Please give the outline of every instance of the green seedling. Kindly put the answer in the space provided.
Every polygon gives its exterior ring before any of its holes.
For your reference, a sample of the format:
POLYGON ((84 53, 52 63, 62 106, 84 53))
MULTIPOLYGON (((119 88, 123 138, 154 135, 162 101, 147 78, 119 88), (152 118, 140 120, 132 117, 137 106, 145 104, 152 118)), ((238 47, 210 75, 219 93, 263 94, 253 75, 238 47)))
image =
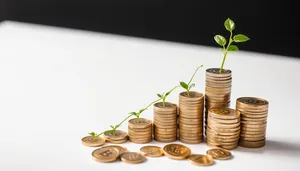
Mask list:
POLYGON ((242 34, 238 34, 233 36, 233 31, 235 28, 235 23, 229 18, 225 20, 224 25, 227 31, 228 30, 230 32, 230 36, 228 42, 225 37, 221 35, 216 35, 214 36, 214 40, 222 47, 221 49, 224 54, 221 66, 219 72, 222 73, 222 72, 226 58, 228 52, 234 52, 238 51, 238 47, 236 45, 232 45, 232 43, 236 43, 245 42, 249 40, 249 36, 248 38, 247 36, 242 34))
POLYGON ((162 100, 163 106, 164 107, 165 107, 166 99, 168 95, 170 95, 171 92, 177 88, 181 86, 175 86, 175 87, 171 89, 171 90, 166 93, 158 94, 156 95, 162 100))
POLYGON ((194 73, 192 77, 191 78, 188 83, 182 82, 180 82, 180 86, 186 90, 187 91, 187 95, 190 96, 190 92, 191 88, 195 87, 195 84, 193 83, 191 84, 192 81, 198 70, 202 67, 204 66, 202 65, 201 65, 198 67, 197 68, 194 73))

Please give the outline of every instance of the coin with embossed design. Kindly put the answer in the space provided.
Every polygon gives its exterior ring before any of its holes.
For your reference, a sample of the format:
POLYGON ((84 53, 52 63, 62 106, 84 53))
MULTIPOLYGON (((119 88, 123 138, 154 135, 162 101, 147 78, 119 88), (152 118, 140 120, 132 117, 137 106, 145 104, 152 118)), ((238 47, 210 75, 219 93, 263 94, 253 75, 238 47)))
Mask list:
POLYGON ((193 154, 195 155, 190 155, 188 159, 191 163, 199 166, 208 166, 213 164, 214 162, 213 157, 209 155, 193 154))
POLYGON ((185 159, 190 155, 191 151, 189 148, 183 145, 179 144, 169 144, 167 145, 163 148, 164 152, 165 155, 172 159, 181 160, 185 159))
POLYGON ((95 137, 95 138, 92 136, 87 136, 83 138, 82 139, 82 144, 86 146, 92 147, 96 147, 101 146, 105 144, 105 139, 104 139, 100 137, 95 137))
POLYGON ((120 157, 122 161, 130 164, 135 164, 144 162, 146 159, 147 158, 139 153, 135 152, 126 152, 124 153, 120 156, 120 157))
POLYGON ((93 151, 92 154, 93 159, 99 162, 112 162, 116 160, 119 156, 119 152, 117 148, 113 147, 110 147, 109 146, 105 147, 99 148, 93 151))
POLYGON ((162 148, 157 146, 145 146, 140 149, 141 154, 146 155, 144 156, 154 157, 158 157, 163 155, 164 154, 162 148))
POLYGON ((209 156, 210 155, 215 159, 221 160, 225 160, 230 159, 232 155, 231 152, 228 151, 224 149, 218 148, 214 148, 216 149, 211 149, 206 152, 209 156))

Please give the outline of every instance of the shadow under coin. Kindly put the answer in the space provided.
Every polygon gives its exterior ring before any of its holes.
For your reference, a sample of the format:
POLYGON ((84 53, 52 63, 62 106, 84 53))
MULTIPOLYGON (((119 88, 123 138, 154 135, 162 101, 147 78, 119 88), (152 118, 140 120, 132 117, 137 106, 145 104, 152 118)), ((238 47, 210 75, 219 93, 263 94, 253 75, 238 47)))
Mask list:
POLYGON ((265 147, 259 148, 248 148, 238 147, 235 151, 247 152, 252 153, 263 154, 274 155, 278 157, 300 157, 300 143, 295 144, 297 143, 286 142, 274 140, 267 140, 266 145, 265 147))

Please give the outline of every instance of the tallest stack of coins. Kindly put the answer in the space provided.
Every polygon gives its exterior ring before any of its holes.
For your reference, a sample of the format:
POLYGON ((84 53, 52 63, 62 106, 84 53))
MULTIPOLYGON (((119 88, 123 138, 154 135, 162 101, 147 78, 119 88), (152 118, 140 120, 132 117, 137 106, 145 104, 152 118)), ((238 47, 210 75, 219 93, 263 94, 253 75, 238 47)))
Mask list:
POLYGON ((250 148, 259 148, 265 146, 267 121, 268 111, 269 102, 265 100, 260 98, 250 97, 242 97, 237 99, 236 103, 236 107, 237 111, 239 111, 241 115, 241 130, 239 144, 240 146, 250 148))
POLYGON ((230 106, 231 88, 232 79, 230 70, 223 69, 221 73, 219 71, 221 70, 218 68, 211 68, 206 70, 206 79, 205 100, 205 122, 207 126, 207 122, 208 110, 211 108, 227 108, 230 106))

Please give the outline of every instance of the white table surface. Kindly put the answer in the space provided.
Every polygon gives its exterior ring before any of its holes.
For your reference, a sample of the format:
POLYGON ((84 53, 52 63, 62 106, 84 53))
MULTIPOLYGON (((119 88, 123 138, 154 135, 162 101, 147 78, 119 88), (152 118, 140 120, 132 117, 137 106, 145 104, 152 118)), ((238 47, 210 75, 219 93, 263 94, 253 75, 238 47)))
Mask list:
MULTIPOLYGON (((156 158, 149 158, 146 163, 138 165, 132 165, 120 162, 108 164, 98 163, 92 160, 91 153, 94 149, 81 145, 81 138, 91 131, 101 131, 109 128, 109 124, 116 124, 130 112, 140 109, 156 98, 156 93, 163 93, 182 80, 187 81, 198 65, 204 65, 195 78, 196 90, 204 92, 205 68, 220 67, 222 53, 216 48, 175 43, 97 33, 5 21, 0 24, 0 170, 7 171, 18 170, 35 171, 60 170, 97 171, 106 169, 115 170, 119 169, 144 170, 195 170, 204 169, 193 165, 186 161, 171 160, 166 157, 156 158)), ((300 59, 240 51, 236 53, 229 54, 225 66, 233 71, 233 87, 231 108, 235 108, 235 99, 242 96, 255 96, 267 99, 270 103, 267 133, 267 146, 260 149, 248 149, 240 147, 232 151, 234 158, 228 161, 216 161, 215 166, 205 167, 206 170, 220 171, 229 170, 233 171, 240 170, 297 170, 300 159, 300 115, 299 111, 300 83, 300 59)), ((203 143, 198 145, 187 145, 195 153, 204 154, 209 147, 203 143)), ((129 143, 123 144, 131 151, 137 151, 144 145, 129 143)), ((176 103, 178 99, 178 93, 183 90, 179 89, 172 94, 168 100, 176 103)), ((152 107, 142 115, 147 118, 152 118, 152 107)), ((154 142, 151 143, 162 147, 166 144, 154 142)), ((120 128, 127 131, 127 122, 120 128)))

